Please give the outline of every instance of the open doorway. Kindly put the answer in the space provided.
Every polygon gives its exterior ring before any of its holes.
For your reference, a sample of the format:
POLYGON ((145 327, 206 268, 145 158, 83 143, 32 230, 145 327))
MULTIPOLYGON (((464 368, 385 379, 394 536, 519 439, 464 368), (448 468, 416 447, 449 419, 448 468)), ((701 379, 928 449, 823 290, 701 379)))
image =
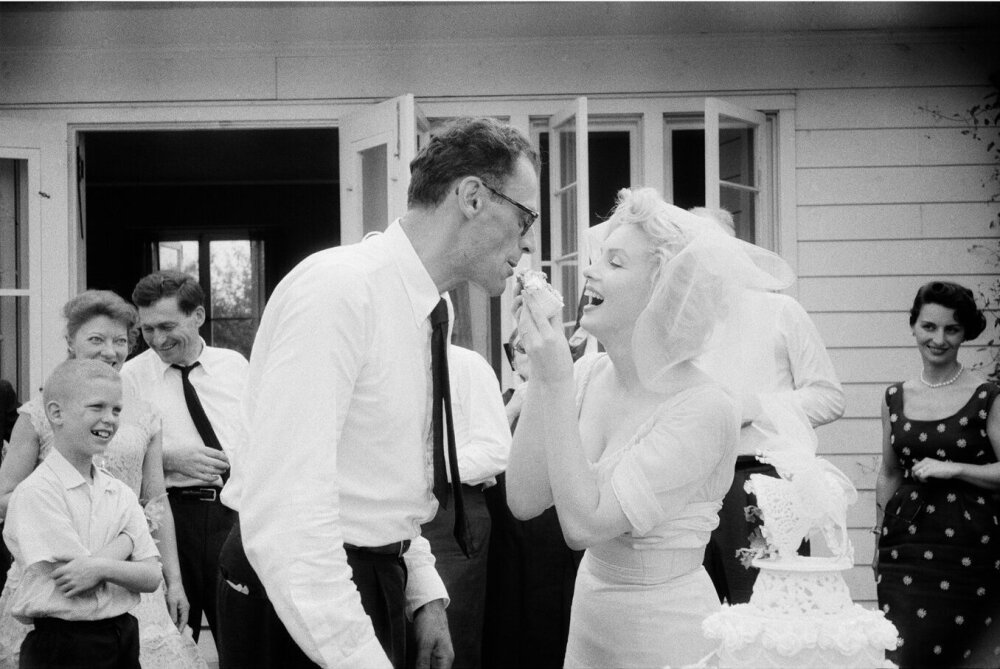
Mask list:
POLYGON ((338 130, 330 128, 270 129, 150 131, 91 131, 80 134, 82 227, 85 231, 87 287, 112 289, 128 299, 138 278, 157 269, 179 269, 196 275, 206 290, 208 319, 201 333, 208 344, 237 349, 248 356, 264 302, 282 277, 308 254, 340 243, 338 130))

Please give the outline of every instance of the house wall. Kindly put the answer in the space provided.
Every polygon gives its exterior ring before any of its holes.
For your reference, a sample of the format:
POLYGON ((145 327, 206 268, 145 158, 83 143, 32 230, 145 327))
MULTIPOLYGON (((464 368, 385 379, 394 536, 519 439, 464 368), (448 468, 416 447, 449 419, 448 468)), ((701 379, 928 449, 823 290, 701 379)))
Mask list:
MULTIPOLYGON (((850 514, 858 567, 848 576, 855 599, 872 605, 875 596, 869 564, 873 551, 874 487, 880 451, 879 405, 884 386, 917 373, 920 359, 912 347, 905 315, 917 286, 932 278, 948 277, 975 288, 997 269, 969 248, 997 237, 987 224, 997 211, 984 187, 993 169, 983 145, 962 134, 962 126, 937 117, 967 110, 987 92, 988 75, 1000 69, 1000 50, 991 31, 730 33, 676 34, 539 38, 481 34, 475 38, 365 39, 379 31, 365 23, 354 35, 342 29, 357 8, 302 6, 287 10, 244 5, 236 12, 194 3, 186 6, 110 7, 92 11, 0 10, 4 40, 0 47, 0 114, 77 124, 247 121, 277 117, 294 122, 333 122, 347 107, 411 91, 430 108, 464 102, 471 108, 503 109, 506 102, 523 110, 551 108, 553 100, 585 95, 608 101, 680 95, 785 95, 794 100, 794 131, 781 159, 794 161, 793 181, 779 186, 795 198, 780 220, 781 251, 800 273, 796 293, 821 330, 848 396, 845 418, 820 430, 820 450, 852 478, 862 495, 850 514), (324 26, 340 37, 335 44, 324 39, 324 26)), ((966 364, 985 360, 988 354, 969 345, 962 356, 966 364)), ((414 35, 407 25, 398 25, 399 35, 414 35)))

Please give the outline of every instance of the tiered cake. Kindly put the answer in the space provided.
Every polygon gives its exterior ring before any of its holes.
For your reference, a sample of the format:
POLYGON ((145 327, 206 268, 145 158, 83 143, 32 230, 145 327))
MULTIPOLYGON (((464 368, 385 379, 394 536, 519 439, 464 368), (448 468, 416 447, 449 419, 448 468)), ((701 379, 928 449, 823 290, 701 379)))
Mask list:
MULTIPOLYGON (((880 611, 871 611, 853 603, 841 572, 853 566, 853 549, 847 537, 846 509, 858 496, 848 478, 824 459, 784 453, 760 458, 775 465, 782 478, 754 474, 747 484, 748 491, 757 494, 758 508, 752 510, 762 518, 762 541, 748 551, 752 565, 761 569, 749 604, 725 606, 702 623, 706 637, 719 640, 718 661, 719 668, 810 667, 892 667, 883 654, 897 645, 897 631, 880 611), (820 531, 832 555, 828 557, 801 557, 796 552, 801 543, 814 530, 820 531)), ((820 548, 813 536, 813 550, 820 548)))

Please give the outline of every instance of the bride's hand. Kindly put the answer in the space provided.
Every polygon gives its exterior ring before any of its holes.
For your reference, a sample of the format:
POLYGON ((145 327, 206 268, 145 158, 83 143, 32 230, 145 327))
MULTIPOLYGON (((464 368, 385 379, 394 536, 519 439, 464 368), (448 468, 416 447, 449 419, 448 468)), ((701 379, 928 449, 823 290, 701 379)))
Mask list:
POLYGON ((515 307, 518 323, 519 337, 531 364, 531 378, 544 382, 555 382, 573 378, 573 364, 569 346, 564 333, 561 310, 549 318, 541 317, 537 295, 523 291, 515 298, 515 307))

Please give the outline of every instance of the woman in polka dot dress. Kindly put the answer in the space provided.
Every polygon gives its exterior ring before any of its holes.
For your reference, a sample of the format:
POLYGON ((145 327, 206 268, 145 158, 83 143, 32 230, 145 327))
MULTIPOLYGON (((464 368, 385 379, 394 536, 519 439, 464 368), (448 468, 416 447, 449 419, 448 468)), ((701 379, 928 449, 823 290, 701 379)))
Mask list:
POLYGON ((954 283, 932 282, 920 288, 910 313, 910 324, 924 365, 920 377, 888 387, 883 408, 883 456, 876 489, 878 546, 875 566, 879 606, 899 630, 900 646, 887 657, 901 667, 1000 667, 1000 530, 997 519, 1000 506, 995 493, 1000 489, 1000 406, 995 406, 1000 387, 963 367, 957 358, 961 343, 978 337, 987 323, 969 290, 954 283))

